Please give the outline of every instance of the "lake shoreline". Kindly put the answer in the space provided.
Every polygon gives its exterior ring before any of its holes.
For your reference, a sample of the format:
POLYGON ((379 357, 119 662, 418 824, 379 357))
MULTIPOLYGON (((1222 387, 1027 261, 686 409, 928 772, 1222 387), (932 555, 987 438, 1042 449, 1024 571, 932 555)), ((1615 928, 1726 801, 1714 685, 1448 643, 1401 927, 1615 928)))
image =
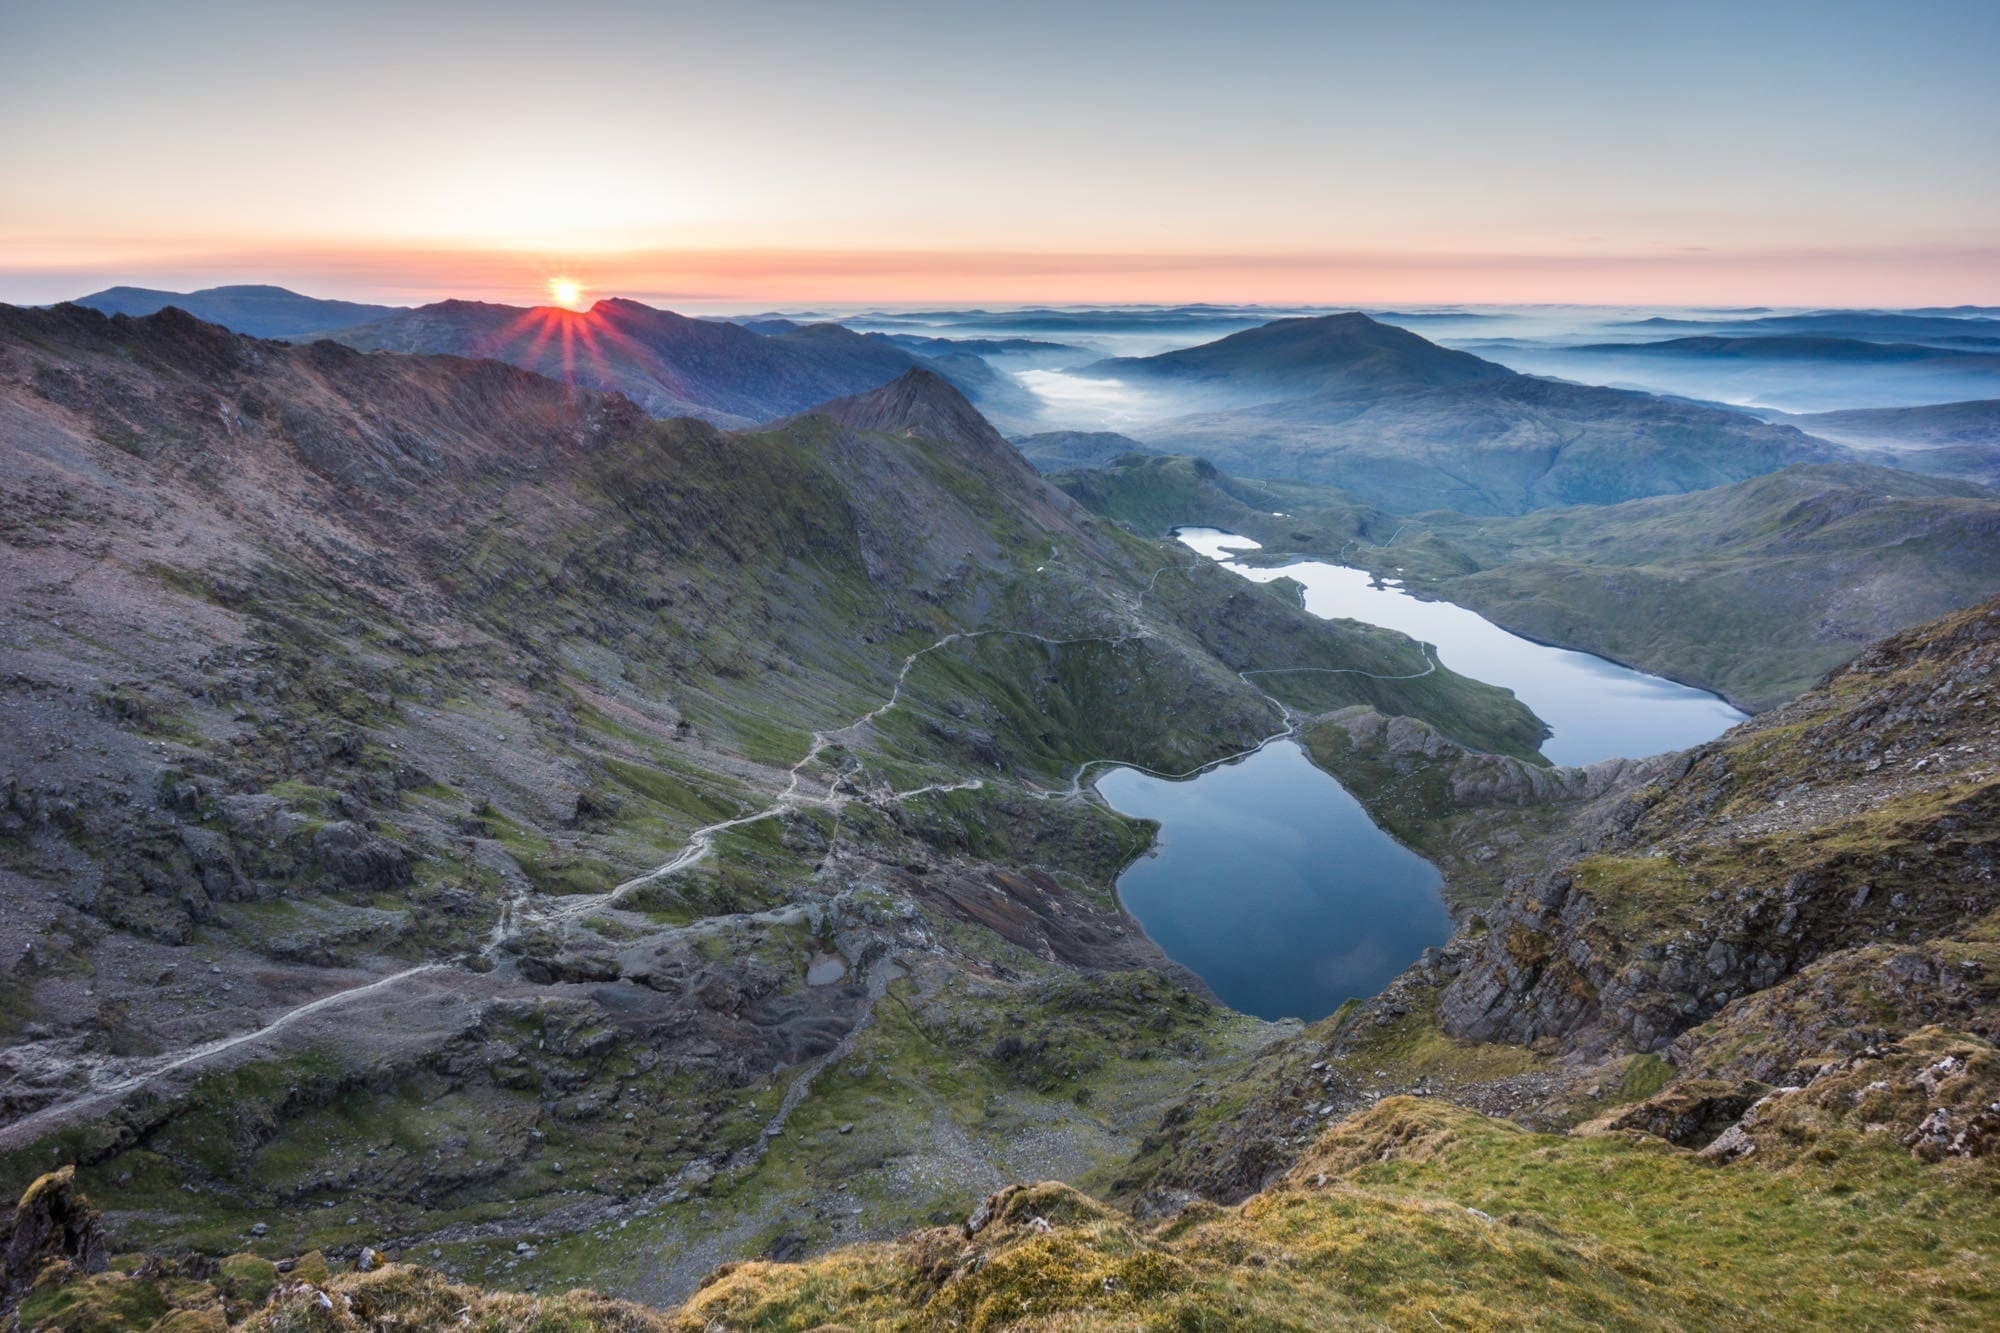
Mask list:
MULTIPOLYGON (((1543 647, 1596 657, 1636 673, 1648 675, 1715 696, 1751 718, 1783 705, 1782 701, 1760 705, 1737 697, 1726 688, 1660 667, 1633 661, 1598 646, 1549 638, 1534 632, 1519 628, 1484 608, 1443 595, 1425 585, 1399 582, 1396 587, 1417 600, 1456 607, 1477 615, 1510 634, 1543 647)), ((1277 568, 1279 562, 1318 562, 1387 579, 1367 566, 1351 565, 1311 551, 1278 552, 1260 549, 1246 552, 1240 562, 1260 568, 1277 568)), ((1168 533, 1171 540, 1184 528, 1208 525, 1181 525, 1168 533)))

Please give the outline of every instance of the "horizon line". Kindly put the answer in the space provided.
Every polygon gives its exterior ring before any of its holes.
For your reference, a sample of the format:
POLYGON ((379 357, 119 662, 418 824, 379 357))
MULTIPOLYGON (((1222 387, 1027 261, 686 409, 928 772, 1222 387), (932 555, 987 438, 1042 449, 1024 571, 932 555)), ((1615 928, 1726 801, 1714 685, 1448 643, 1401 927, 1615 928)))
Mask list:
POLYGON ((693 305, 967 306, 1188 305, 1271 306, 1500 305, 1880 307, 2000 304, 2000 243, 1721 250, 1694 247, 1630 252, 1449 252, 1312 251, 1125 253, 980 249, 634 249, 582 251, 551 247, 355 246, 215 247, 0 257, 0 300, 22 305, 55 303, 115 285, 185 292, 221 285, 276 285, 325 291, 324 298, 408 306, 458 298, 536 305, 551 276, 573 277, 589 293, 693 305))

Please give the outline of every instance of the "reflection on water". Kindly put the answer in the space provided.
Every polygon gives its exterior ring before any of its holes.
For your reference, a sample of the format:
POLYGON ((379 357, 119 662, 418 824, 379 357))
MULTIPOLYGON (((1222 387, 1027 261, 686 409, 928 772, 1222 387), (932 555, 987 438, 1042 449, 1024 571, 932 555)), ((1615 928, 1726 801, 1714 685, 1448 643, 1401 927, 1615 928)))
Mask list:
POLYGON ((1367 572, 1316 560, 1301 560, 1276 568, 1256 568, 1225 560, 1229 551, 1257 548, 1256 541, 1202 527, 1180 531, 1180 541, 1258 583, 1288 576, 1304 585, 1306 609, 1322 617, 1351 619, 1394 629, 1436 646, 1441 663, 1465 676, 1510 689, 1554 731, 1541 750, 1553 763, 1578 765, 1618 756, 1635 758, 1699 745, 1746 717, 1716 696, 1583 653, 1539 644, 1498 628, 1475 613, 1449 603, 1420 600, 1392 584, 1378 586, 1367 572))
POLYGON ((1117 810, 1162 824, 1157 850, 1130 867, 1118 882, 1122 902, 1168 955, 1201 976, 1226 1004, 1261 1017, 1323 1018, 1349 998, 1373 995, 1428 947, 1444 942, 1453 924, 1438 892, 1440 877, 1431 865, 1377 828, 1353 797, 1290 741, 1279 741, 1243 760, 1176 782, 1125 769, 1110 770, 1095 786, 1117 810))
MULTIPOLYGON (((1312 765, 1295 742, 1279 741, 1249 757, 1179 782, 1125 768, 1107 772, 1095 785, 1117 810, 1160 822, 1157 850, 1128 868, 1118 883, 1123 903, 1168 955, 1201 976, 1225 1003, 1261 1017, 1323 1018, 1349 998, 1372 995, 1452 929, 1435 868, 1384 833, 1336 780, 1312 765)), ((1393 586, 1375 586, 1367 573, 1319 561, 1300 561, 1271 570, 1229 562, 1229 552, 1257 548, 1256 541, 1210 529, 1183 529, 1182 542, 1259 583, 1290 576, 1304 585, 1309 611, 1393 628, 1435 645, 1444 664, 1468 676, 1511 689, 1555 730, 1542 750, 1555 762, 1571 764, 1678 749, 1712 738, 1744 716, 1716 697, 1584 654, 1535 644, 1450 604, 1421 601, 1393 586)))

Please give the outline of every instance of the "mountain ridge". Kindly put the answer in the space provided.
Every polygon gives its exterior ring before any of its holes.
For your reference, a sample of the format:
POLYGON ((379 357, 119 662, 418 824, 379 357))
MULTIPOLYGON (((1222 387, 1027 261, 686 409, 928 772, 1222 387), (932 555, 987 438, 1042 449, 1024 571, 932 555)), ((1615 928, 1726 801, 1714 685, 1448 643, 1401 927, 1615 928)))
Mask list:
POLYGON ((293 336, 385 316, 397 308, 376 304, 308 297, 283 287, 268 285, 228 285, 187 292, 176 292, 119 285, 79 297, 71 303, 107 314, 150 315, 170 306, 184 309, 196 317, 250 335, 264 337, 293 336))
MULTIPOLYGON (((349 328, 318 331, 316 335, 369 351, 434 352, 499 359, 555 378, 624 393, 654 416, 698 416, 729 429, 787 417, 829 399, 877 387, 927 360, 884 341, 827 322, 756 332, 734 323, 693 318, 623 298, 605 298, 582 312, 556 307, 526 308, 450 299, 349 328)), ((994 387, 983 361, 959 377, 974 388, 994 387)))

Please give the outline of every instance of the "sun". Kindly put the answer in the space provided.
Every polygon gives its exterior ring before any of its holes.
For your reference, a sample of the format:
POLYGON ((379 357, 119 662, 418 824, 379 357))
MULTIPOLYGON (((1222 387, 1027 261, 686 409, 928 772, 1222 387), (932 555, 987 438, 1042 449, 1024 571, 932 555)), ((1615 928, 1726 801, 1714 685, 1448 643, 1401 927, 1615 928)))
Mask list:
POLYGON ((553 304, 574 310, 580 307, 585 289, 579 281, 568 277, 550 277, 547 284, 549 295, 553 304))

